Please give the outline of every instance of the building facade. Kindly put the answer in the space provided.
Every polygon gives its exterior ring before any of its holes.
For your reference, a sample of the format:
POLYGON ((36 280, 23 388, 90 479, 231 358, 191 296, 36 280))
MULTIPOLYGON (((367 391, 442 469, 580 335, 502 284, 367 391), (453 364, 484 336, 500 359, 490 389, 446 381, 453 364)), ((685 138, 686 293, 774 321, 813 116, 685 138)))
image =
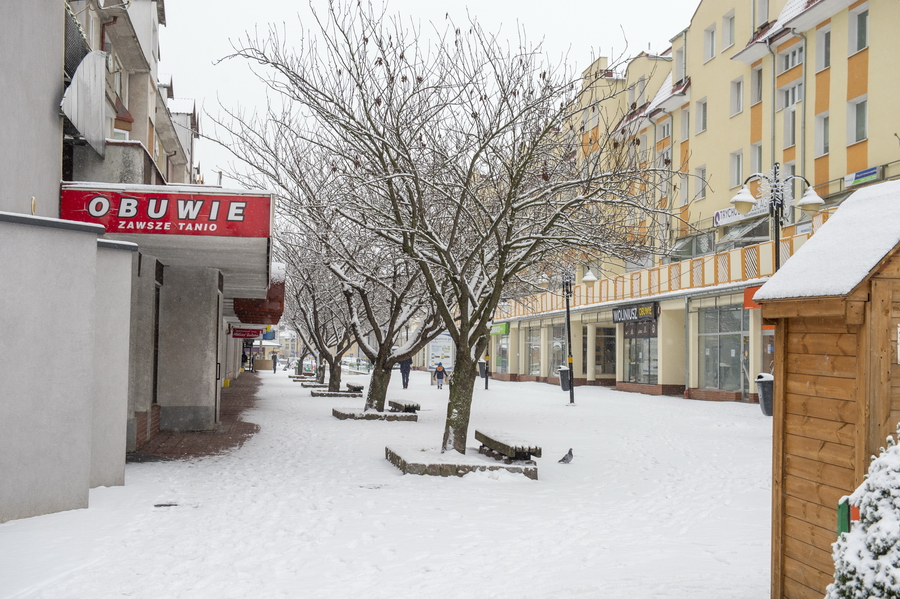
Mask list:
MULTIPOLYGON (((608 139, 620 140, 641 165, 671 172, 658 186, 656 206, 669 214, 666 226, 656 232, 661 252, 641 264, 591 263, 573 265, 576 279, 571 303, 573 361, 575 384, 605 384, 626 390, 683 395, 696 399, 756 401, 756 374, 772 370, 774 331, 762 318, 751 294, 776 271, 772 221, 767 210, 773 187, 760 177, 747 185, 759 202, 748 215, 739 214, 729 203, 750 175, 758 172, 771 178, 775 162, 785 176, 804 177, 825 201, 824 210, 810 218, 793 207, 807 185, 798 179, 784 184, 787 200, 778 241, 783 264, 857 187, 900 176, 899 116, 892 108, 897 82, 878 76, 900 49, 890 30, 900 16, 889 2, 762 0, 742 4, 728 0, 702 0, 686 28, 669 39, 670 47, 657 55, 642 53, 617 70, 602 57, 584 71, 585 90, 580 103, 584 154, 609 148, 608 139)), ((492 335, 493 370, 501 379, 558 381, 556 370, 566 362, 564 297, 559 279, 554 279, 546 292, 505 303, 494 320, 509 325, 492 335)))
POLYGON ((125 452, 136 450, 159 430, 213 430, 219 421, 220 390, 241 373, 242 339, 233 339, 232 330, 240 323, 276 324, 283 308, 283 283, 273 282, 270 246, 274 206, 269 194, 196 185, 193 148, 199 125, 193 101, 174 98, 172 80, 159 81, 159 27, 166 25, 164 0, 38 0, 30 3, 8 2, 0 5, 0 77, 12 91, 0 99, 8 127, 0 167, 0 321, 10 340, 0 351, 0 360, 13 368, 0 381, 0 522, 87 506, 90 488, 124 484, 125 452), (55 338, 54 360, 20 352, 15 339, 55 338), (241 317, 235 312, 235 302, 251 307, 241 317))

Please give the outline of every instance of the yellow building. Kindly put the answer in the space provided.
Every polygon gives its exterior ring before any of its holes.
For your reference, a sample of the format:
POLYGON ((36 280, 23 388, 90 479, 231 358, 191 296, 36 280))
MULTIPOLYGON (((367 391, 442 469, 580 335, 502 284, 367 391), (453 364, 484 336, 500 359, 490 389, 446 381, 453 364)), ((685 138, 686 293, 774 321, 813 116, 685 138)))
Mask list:
MULTIPOLYGON (((669 213, 668 227, 656 232, 662 251, 642 264, 577 264, 571 303, 574 383, 614 385, 620 389, 714 400, 757 401, 756 375, 772 371, 774 329, 764 323, 752 293, 775 272, 774 219, 767 210, 774 191, 783 189, 786 197, 779 238, 782 265, 852 192, 867 184, 900 176, 900 113, 895 106, 898 84, 889 65, 900 53, 900 39, 893 34, 900 22, 900 10, 890 0, 751 0, 702 0, 686 28, 669 39, 670 47, 658 55, 642 54, 629 61, 624 73, 611 68, 607 58, 600 58, 584 71, 586 88, 579 104, 583 153, 605 151, 610 138, 622 139, 641 164, 674 171, 659 189, 658 206, 669 213), (793 203, 807 187, 803 177, 825 201, 824 210, 812 217, 803 215, 793 203), (766 176, 749 181, 749 190, 761 200, 747 216, 737 212, 730 202, 755 172, 766 176), (773 169, 777 162, 782 176, 776 183, 773 169)), ((557 281, 545 293, 501 305, 495 319, 490 355, 498 379, 558 382, 557 369, 566 363, 565 300, 557 281)), ((815 567, 822 555, 790 555, 790 539, 777 538, 773 566, 772 597, 822 597, 828 577, 815 567)))

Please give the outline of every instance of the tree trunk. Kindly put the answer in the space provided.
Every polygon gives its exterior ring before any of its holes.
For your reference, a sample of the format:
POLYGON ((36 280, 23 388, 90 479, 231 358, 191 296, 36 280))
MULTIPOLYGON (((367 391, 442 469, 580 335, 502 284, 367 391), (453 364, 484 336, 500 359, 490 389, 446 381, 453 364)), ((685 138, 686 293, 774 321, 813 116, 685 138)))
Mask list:
POLYGON ((385 404, 388 387, 392 374, 392 369, 376 366, 372 371, 366 400, 365 411, 374 410, 383 413, 385 404))
POLYGON ((317 367, 316 368, 316 383, 323 384, 325 380, 325 360, 320 358, 316 360, 317 367))
POLYGON ((335 364, 330 364, 329 372, 328 391, 332 392, 336 392, 340 391, 342 373, 342 369, 339 360, 335 359, 335 364))
POLYGON ((473 360, 463 352, 458 352, 456 358, 449 388, 450 396, 442 447, 442 451, 455 450, 461 454, 465 454, 471 405, 477 371, 477 362, 473 360))

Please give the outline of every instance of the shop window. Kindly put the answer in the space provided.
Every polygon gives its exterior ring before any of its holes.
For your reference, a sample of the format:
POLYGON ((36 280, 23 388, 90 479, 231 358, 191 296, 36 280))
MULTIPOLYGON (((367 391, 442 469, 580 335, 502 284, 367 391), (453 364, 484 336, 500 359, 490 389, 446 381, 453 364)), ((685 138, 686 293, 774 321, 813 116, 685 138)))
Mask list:
POLYGON ((497 340, 496 355, 493 357, 491 366, 494 371, 499 374, 505 374, 509 373, 509 334, 505 335, 500 335, 497 340))
POLYGON ((741 374, 745 366, 744 353, 744 337, 743 332, 748 326, 748 318, 741 306, 701 308, 698 313, 699 335, 699 384, 700 388, 727 391, 741 391, 747 378, 741 374))
POLYGON ((669 256, 669 261, 672 262, 680 261, 710 254, 714 252, 715 246, 714 240, 715 236, 715 232, 709 232, 703 234, 679 239, 675 244, 669 256))
POLYGON ((528 375, 540 376, 540 353, 541 331, 540 327, 532 327, 527 330, 526 338, 528 361, 528 375))
POLYGON ((597 327, 595 340, 596 344, 594 362, 594 369, 595 375, 599 378, 610 378, 614 376, 616 372, 616 331, 614 327, 597 327))
POLYGON ((567 361, 566 332, 566 328, 565 324, 552 325, 551 334, 551 347, 550 358, 551 376, 557 376, 559 367, 566 365, 567 361))

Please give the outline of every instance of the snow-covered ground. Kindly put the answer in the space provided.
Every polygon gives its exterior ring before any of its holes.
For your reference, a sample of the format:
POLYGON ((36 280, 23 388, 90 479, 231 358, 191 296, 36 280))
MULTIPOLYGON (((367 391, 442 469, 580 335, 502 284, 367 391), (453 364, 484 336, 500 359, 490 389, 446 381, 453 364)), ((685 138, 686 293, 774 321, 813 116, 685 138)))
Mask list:
MULTIPOLYGON (((473 473, 461 479, 403 475, 384 458, 385 445, 430 448, 440 445, 448 391, 430 387, 426 373, 413 372, 410 389, 402 390, 397 372, 389 395, 421 403, 419 423, 338 420, 331 416, 331 407, 360 407, 363 400, 313 397, 281 372, 261 372, 260 402, 244 416, 261 427, 260 432, 234 453, 194 461, 127 464, 125 487, 93 489, 89 508, 0 524, 0 596, 21 598, 156 598, 488 598, 757 599, 769 595, 771 423, 757 405, 705 402, 618 392, 600 388, 576 388, 576 407, 567 406, 569 396, 550 384, 491 382, 488 391, 477 381, 468 443, 475 448, 474 428, 502 431, 542 446, 538 482, 510 473, 473 473), (571 464, 556 463, 571 446, 575 456, 571 464)), ((366 382, 366 376, 351 376, 345 381, 366 382)))

